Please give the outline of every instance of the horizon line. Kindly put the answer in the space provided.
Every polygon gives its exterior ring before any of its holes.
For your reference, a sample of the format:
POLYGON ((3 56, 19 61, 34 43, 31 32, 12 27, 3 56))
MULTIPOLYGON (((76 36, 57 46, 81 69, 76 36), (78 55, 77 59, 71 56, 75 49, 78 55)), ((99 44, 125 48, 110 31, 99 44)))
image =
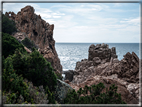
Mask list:
POLYGON ((140 42, 54 42, 57 43, 102 43, 100 44, 105 43, 139 43, 140 45, 140 42))

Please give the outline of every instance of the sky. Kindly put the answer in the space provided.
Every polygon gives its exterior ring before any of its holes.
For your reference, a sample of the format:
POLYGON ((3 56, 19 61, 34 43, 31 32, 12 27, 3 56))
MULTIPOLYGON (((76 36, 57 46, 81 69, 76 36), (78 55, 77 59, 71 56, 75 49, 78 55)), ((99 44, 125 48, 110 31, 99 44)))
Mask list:
POLYGON ((61 42, 62 43, 68 43, 66 42, 73 43, 139 43, 140 41, 140 4, 138 3, 3 3, 3 13, 7 12, 12 11, 17 14, 21 9, 28 5, 31 5, 35 10, 35 14, 40 15, 42 19, 49 23, 50 24, 54 24, 54 28, 53 37, 57 43, 61 42))

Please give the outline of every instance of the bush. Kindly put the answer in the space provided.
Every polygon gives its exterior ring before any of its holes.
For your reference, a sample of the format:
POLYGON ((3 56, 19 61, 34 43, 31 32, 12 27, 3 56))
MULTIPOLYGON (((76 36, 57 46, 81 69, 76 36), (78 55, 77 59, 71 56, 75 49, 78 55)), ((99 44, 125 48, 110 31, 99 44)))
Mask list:
POLYGON ((29 79, 27 80, 32 81, 35 86, 38 86, 43 85, 44 87, 44 89, 47 85, 50 91, 54 91, 55 89, 56 83, 57 85, 57 80, 56 80, 57 78, 53 71, 53 68, 52 68, 50 63, 45 60, 47 59, 43 58, 43 56, 36 50, 35 50, 30 54, 22 55, 20 51, 18 50, 17 49, 15 53, 12 57, 13 61, 13 66, 16 71, 17 74, 20 75, 22 74, 23 77, 29 79))
POLYGON ((15 22, 14 21, 9 19, 8 17, 3 14, 2 15, 2 32, 6 33, 11 34, 16 31, 17 31, 15 24, 15 22))
POLYGON ((33 49, 33 52, 29 54, 23 54, 18 50, 16 50, 14 55, 12 57, 13 61, 12 61, 14 69, 15 69, 16 73, 16 74, 21 75, 21 73, 23 77, 28 79, 30 82, 31 80, 34 86, 38 86, 43 85, 44 88, 46 93, 48 94, 49 103, 55 103, 54 94, 55 88, 57 84, 57 77, 53 71, 53 68, 52 68, 50 63, 45 60, 47 59, 43 58, 43 57, 37 50, 33 49))
POLYGON ((9 94, 6 94, 10 97, 5 101, 8 103, 15 103, 10 100, 14 98, 14 101, 18 96, 22 95, 26 100, 27 98, 27 101, 30 101, 29 97, 27 96, 29 96, 28 92, 28 88, 25 84, 22 77, 17 75, 15 72, 15 70, 13 68, 12 62, 12 58, 8 57, 5 61, 3 58, 3 64, 4 62, 3 66, 2 75, 3 73, 2 78, 2 85, 3 83, 2 87, 3 91, 7 91, 5 92, 11 91, 9 94), (11 92, 12 92, 12 96, 11 93, 11 92))
POLYGON ((11 57, 9 57, 5 60, 3 57, 3 71, 2 80, 3 86, 2 84, 3 94, 3 103, 8 104, 16 104, 14 103, 23 104, 30 103, 35 104, 33 103, 38 104, 43 104, 41 103, 47 104, 48 102, 47 97, 48 99, 47 95, 44 90, 42 86, 37 87, 33 86, 32 82, 28 82, 28 80, 24 79, 23 81, 23 77, 19 76, 16 74, 14 69, 13 68, 12 61, 11 57))
POLYGON ((2 54, 4 57, 5 58, 10 55, 14 54, 14 53, 16 49, 20 49, 21 52, 26 52, 26 50, 25 50, 23 45, 18 42, 15 38, 6 33, 2 33, 2 47, 3 51, 2 49, 2 54))
POLYGON ((107 89, 105 93, 101 93, 101 92, 105 87, 103 83, 100 83, 96 85, 92 85, 91 87, 85 86, 84 89, 80 88, 76 93, 75 90, 69 91, 66 98, 64 99, 64 103, 67 104, 127 104, 121 100, 121 94, 116 93, 117 89, 118 88, 114 85, 112 85, 108 88, 110 89, 108 91, 107 89))
POLYGON ((23 40, 22 41, 23 45, 30 49, 31 50, 33 48, 39 49, 38 48, 33 41, 32 41, 28 38, 27 37, 23 40))

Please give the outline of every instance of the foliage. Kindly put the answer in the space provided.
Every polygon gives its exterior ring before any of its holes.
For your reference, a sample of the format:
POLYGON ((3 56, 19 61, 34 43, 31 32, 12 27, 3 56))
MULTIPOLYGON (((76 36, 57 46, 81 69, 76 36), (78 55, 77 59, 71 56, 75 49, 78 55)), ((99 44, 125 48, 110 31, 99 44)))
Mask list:
POLYGON ((2 17, 2 32, 6 33, 11 34, 16 31, 17 31, 16 27, 15 26, 15 22, 14 21, 9 19, 8 17, 3 14, 2 17))
POLYGON ((16 104, 14 103, 23 104, 29 103, 42 104, 47 104, 48 102, 47 98, 48 98, 46 93, 45 95, 45 92, 43 88, 43 86, 39 86, 39 88, 34 86, 33 86, 32 82, 28 82, 28 80, 26 79, 23 80, 23 77, 19 76, 16 74, 14 68, 13 70, 12 59, 13 58, 9 57, 6 59, 3 58, 3 73, 2 78, 3 88, 2 86, 3 92, 3 103, 8 104, 16 104))
POLYGON ((18 42, 15 38, 6 33, 2 33, 2 50, 3 48, 2 53, 4 55, 4 59, 5 58, 9 55, 15 54, 14 53, 16 49, 20 49, 21 52, 26 52, 26 50, 25 50, 23 45, 18 42))
POLYGON ((57 72, 58 73, 55 73, 58 79, 62 80, 63 76, 62 78, 62 74, 61 74, 57 72))
POLYGON ((53 71, 53 68, 52 68, 50 63, 45 60, 47 59, 43 58, 43 56, 36 50, 34 50, 31 54, 23 55, 22 55, 20 51, 16 50, 15 54, 12 56, 13 62, 13 66, 16 71, 16 73, 20 75, 22 74, 23 77, 29 79, 27 80, 32 81, 35 86, 38 86, 43 85, 45 89, 46 86, 48 86, 50 91, 53 90, 55 90, 55 87, 57 83, 56 76, 53 71))
POLYGON ((74 90, 68 92, 67 96, 64 100, 64 103, 67 104, 124 104, 126 103, 121 100, 121 94, 118 94, 117 91, 117 86, 114 85, 114 84, 109 87, 109 91, 108 88, 105 93, 101 93, 102 91, 105 87, 103 83, 100 83, 96 85, 93 85, 89 87, 86 85, 83 90, 81 87, 77 92, 74 90))
POLYGON ((7 103, 15 103, 10 100, 14 98, 15 99, 20 95, 21 95, 26 99, 29 101, 28 94, 28 90, 27 90, 28 88, 23 81, 23 78, 20 76, 19 76, 16 74, 14 69, 13 68, 12 62, 12 58, 9 57, 5 60, 3 60, 3 69, 2 74, 3 72, 2 79, 2 85, 3 83, 2 89, 7 92, 9 91, 9 89, 13 92, 12 94, 10 93, 6 95, 9 97, 8 101, 6 100, 7 103))
POLYGON ((28 38, 26 37, 23 41, 22 39, 23 46, 24 44, 27 48, 31 49, 34 48, 38 49, 38 48, 33 41, 32 41, 28 38))

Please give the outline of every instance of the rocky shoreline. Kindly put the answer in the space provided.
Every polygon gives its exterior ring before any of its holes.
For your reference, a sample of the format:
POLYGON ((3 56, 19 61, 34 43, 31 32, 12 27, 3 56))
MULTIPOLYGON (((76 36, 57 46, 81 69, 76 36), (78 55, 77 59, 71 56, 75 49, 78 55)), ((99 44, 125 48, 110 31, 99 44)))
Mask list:
POLYGON ((16 14, 12 12, 6 12, 5 15, 10 19, 14 21, 15 21, 18 32, 14 32, 12 36, 16 38, 21 44, 23 40, 25 41, 27 37, 28 39, 26 40, 30 40, 31 44, 33 41, 33 46, 29 48, 24 45, 25 50, 29 53, 32 53, 31 48, 34 47, 38 50, 40 54, 42 54, 45 59, 50 62, 57 76, 63 74, 65 74, 65 80, 61 80, 57 79, 57 85, 55 93, 55 98, 58 103, 62 104, 64 99, 66 96, 68 92, 68 90, 72 89, 79 90, 79 88, 84 88, 85 85, 91 86, 91 85, 100 83, 101 82, 106 86, 104 87, 109 88, 111 84, 115 84, 118 88, 117 92, 122 94, 121 95, 122 99, 123 100, 128 104, 138 104, 139 102, 139 96, 140 84, 139 79, 140 81, 139 74, 139 64, 140 60, 136 54, 134 52, 130 53, 129 52, 124 55, 124 58, 120 61, 117 59, 116 50, 117 47, 113 47, 110 49, 108 45, 103 43, 104 44, 97 44, 96 47, 93 43, 89 48, 88 53, 88 59, 83 59, 80 61, 76 63, 76 67, 75 70, 62 71, 62 66, 58 57, 58 55, 55 48, 55 40, 53 39, 53 35, 54 25, 50 25, 50 24, 41 19, 40 15, 36 15, 34 12, 34 8, 30 6, 27 6, 23 8, 16 14))
POLYGON ((134 52, 130 53, 129 52, 125 54, 123 59, 119 61, 117 58, 116 51, 115 47, 112 47, 111 50, 107 44, 97 44, 96 47, 93 43, 89 48, 88 53, 88 59, 83 59, 80 61, 76 63, 76 67, 75 70, 71 70, 63 72, 65 75, 65 80, 63 80, 71 86, 71 87, 77 91, 79 88, 83 88, 86 85, 90 86, 94 84, 98 84, 100 82, 104 83, 105 87, 108 88, 111 84, 115 84, 118 88, 117 92, 120 93, 121 93, 122 100, 123 100, 128 104, 138 104, 139 102, 139 93, 140 88, 139 79, 139 63, 140 59, 138 57, 134 52))

